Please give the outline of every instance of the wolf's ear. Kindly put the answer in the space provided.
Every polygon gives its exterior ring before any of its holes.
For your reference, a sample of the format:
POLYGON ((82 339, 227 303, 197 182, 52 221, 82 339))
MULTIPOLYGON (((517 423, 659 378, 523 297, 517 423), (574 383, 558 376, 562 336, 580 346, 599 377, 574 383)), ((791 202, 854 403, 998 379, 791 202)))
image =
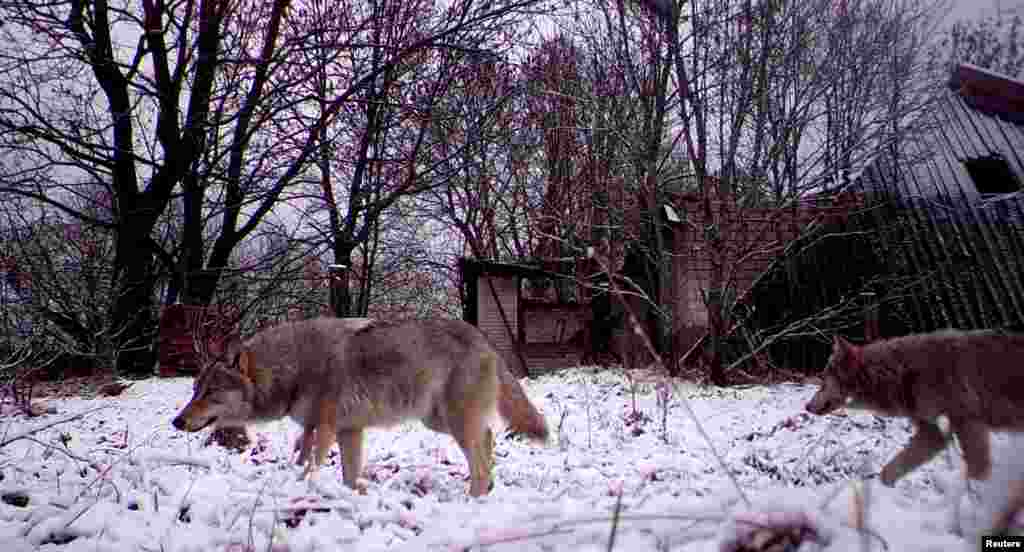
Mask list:
POLYGON ((835 335, 833 342, 833 351, 841 353, 849 350, 853 345, 840 335, 835 335))
POLYGON ((235 361, 238 371, 243 377, 251 379, 254 367, 254 365, 251 351, 242 350, 236 356, 235 361))
POLYGON ((244 379, 260 387, 270 384, 271 372, 266 366, 262 366, 257 363, 255 355, 252 351, 247 350, 243 350, 238 353, 237 360, 238 372, 244 379))
POLYGON ((864 361, 862 351, 863 347, 849 342, 844 338, 837 335, 834 339, 834 344, 833 351, 846 367, 858 367, 863 365, 864 361))

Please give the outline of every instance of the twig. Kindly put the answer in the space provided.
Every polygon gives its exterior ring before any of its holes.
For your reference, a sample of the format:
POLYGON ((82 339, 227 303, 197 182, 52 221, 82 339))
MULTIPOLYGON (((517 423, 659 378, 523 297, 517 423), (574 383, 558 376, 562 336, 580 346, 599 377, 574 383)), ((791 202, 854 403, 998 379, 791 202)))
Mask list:
POLYGON ((112 407, 114 405, 105 405, 97 407, 57 420, 32 429, 21 432, 13 436, 7 437, 0 441, 0 448, 18 440, 20 440, 51 427, 72 421, 99 410, 112 407))
POLYGON ((82 498, 95 484, 100 483, 97 487, 101 488, 96 492, 99 493, 102 487, 102 482, 109 474, 115 464, 109 464, 101 469, 97 469, 98 475, 82 489, 75 498, 73 502, 76 502, 82 498))
POLYGON ((617 495, 615 505, 612 516, 612 525, 606 550, 609 552, 613 552, 617 533, 617 531, 620 519, 622 504, 622 492, 620 491, 617 495))
MULTIPOLYGON (((653 358, 658 369, 661 374, 667 374, 662 358, 655 349, 647 333, 639 324, 639 320, 630 306, 622 297, 622 292, 616 282, 611 269, 603 259, 596 253, 595 249, 591 247, 587 251, 588 255, 596 260, 604 271, 609 275, 608 280, 614 294, 620 301, 627 313, 634 332, 641 340, 653 358)), ((681 401, 688 415, 693 421, 700 434, 707 444, 711 452, 724 472, 728 476, 745 506, 750 507, 751 503, 739 483, 734 473, 728 467, 723 457, 717 450, 714 443, 704 429, 700 421, 693 410, 689 400, 685 397, 680 396, 681 401)))
MULTIPOLYGON (((248 528, 247 533, 249 550, 255 550, 254 529, 254 521, 256 510, 262 496, 264 496, 267 488, 271 483, 272 478, 268 478, 253 502, 248 521, 248 528)), ((272 542, 273 527, 271 527, 271 540, 272 542)))
POLYGON ((77 512, 70 516, 68 520, 64 524, 62 530, 67 530, 70 526, 72 524, 97 504, 99 503, 99 497, 91 504, 87 505, 83 507, 77 512))
POLYGON ((55 450, 73 459, 87 464, 94 468, 94 461, 90 459, 77 455, 71 452, 65 447, 47 443, 41 440, 31 436, 23 436, 21 438, 40 445, 47 448, 55 450))

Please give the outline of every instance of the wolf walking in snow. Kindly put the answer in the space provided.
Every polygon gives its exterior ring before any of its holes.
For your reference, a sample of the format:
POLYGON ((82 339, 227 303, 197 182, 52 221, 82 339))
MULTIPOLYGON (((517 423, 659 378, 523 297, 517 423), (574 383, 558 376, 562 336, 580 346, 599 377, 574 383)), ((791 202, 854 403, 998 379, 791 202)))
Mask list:
POLYGON ((962 448, 969 478, 987 480, 991 471, 989 430, 1024 431, 1024 335, 1005 334, 997 331, 963 331, 949 329, 931 333, 910 335, 857 346, 837 336, 819 389, 805 407, 812 414, 825 415, 841 407, 864 408, 882 415, 909 417, 915 426, 915 432, 908 445, 881 470, 881 481, 888 486, 934 457, 947 442, 937 423, 937 417, 946 416, 962 448))
POLYGON ((494 439, 490 424, 497 413, 508 422, 510 430, 545 442, 549 431, 541 413, 529 401, 517 379, 508 370, 500 356, 477 328, 458 320, 426 320, 393 322, 325 317, 283 324, 257 333, 247 341, 230 349, 226 360, 206 366, 195 379, 194 396, 172 423, 176 428, 194 432, 213 424, 241 425, 289 416, 304 428, 297 444, 300 463, 307 463, 306 473, 322 464, 331 445, 337 440, 342 452, 343 482, 354 489, 362 469, 364 430, 369 427, 388 427, 409 419, 419 419, 432 430, 453 436, 467 459, 471 476, 470 494, 477 497, 490 491, 494 439))

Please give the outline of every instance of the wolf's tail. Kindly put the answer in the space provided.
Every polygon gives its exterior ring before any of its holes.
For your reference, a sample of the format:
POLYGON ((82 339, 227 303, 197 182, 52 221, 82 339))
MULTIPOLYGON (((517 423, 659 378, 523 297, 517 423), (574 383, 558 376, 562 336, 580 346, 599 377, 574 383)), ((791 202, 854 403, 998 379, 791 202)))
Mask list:
POLYGON ((497 409, 499 414, 507 423, 509 428, 512 432, 525 435, 534 440, 546 443, 550 434, 544 417, 529 400, 517 378, 511 373, 505 364, 496 356, 491 356, 490 361, 495 362, 499 380, 499 385, 497 409))

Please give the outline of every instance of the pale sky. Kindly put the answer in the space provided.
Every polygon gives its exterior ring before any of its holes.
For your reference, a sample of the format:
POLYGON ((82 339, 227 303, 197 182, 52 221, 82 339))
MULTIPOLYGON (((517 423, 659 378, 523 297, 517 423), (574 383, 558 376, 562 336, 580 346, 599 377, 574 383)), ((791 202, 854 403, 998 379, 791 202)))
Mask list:
POLYGON ((997 9, 1001 9, 1004 13, 1015 10, 1024 17, 1024 0, 952 0, 953 6, 952 11, 949 17, 952 20, 977 17, 979 15, 992 15, 996 13, 997 9))

